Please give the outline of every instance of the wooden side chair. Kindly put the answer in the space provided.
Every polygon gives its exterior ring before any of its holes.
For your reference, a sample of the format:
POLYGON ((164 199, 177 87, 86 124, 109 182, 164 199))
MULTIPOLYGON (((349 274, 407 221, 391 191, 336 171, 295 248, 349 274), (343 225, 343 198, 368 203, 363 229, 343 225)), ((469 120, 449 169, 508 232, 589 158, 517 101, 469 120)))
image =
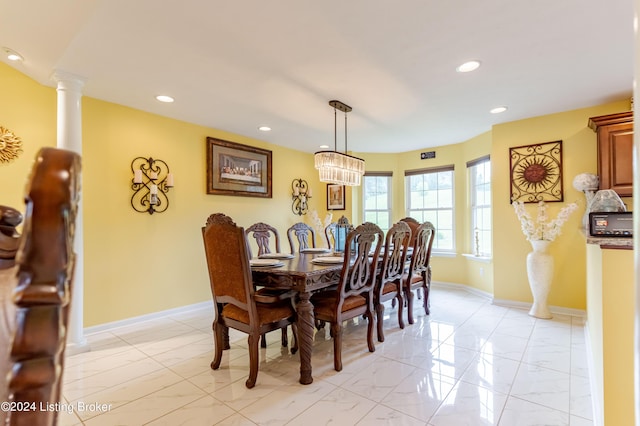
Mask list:
POLYGON ((412 232, 408 224, 401 221, 392 226, 387 232, 386 236, 380 271, 377 278, 374 295, 374 306, 376 311, 377 325, 377 336, 379 342, 384 342, 383 321, 385 308, 383 303, 389 300, 397 300, 398 310, 397 316, 400 329, 404 329, 403 312, 404 301, 403 294, 403 278, 406 266, 406 262, 407 252, 410 245, 412 232))
MULTIPOLYGON (((281 253, 280 237, 277 229, 272 226, 262 222, 259 222, 252 225, 245 230, 246 237, 253 236, 258 247, 258 257, 265 254, 271 253, 270 244, 272 235, 275 242, 275 253, 281 253)), ((283 347, 288 347, 287 327, 282 330, 281 342, 283 347)), ((266 340, 266 336, 263 335, 261 342, 261 347, 264 348, 267 346, 266 340)), ((253 257, 252 254, 250 245, 248 245, 249 258, 253 257)), ((261 289, 262 294, 271 291, 268 289, 261 289)))
POLYGON ((220 365, 229 327, 248 334, 250 369, 249 377, 245 383, 247 388, 254 387, 257 379, 259 360, 258 345, 260 336, 268 332, 292 325, 295 343, 292 352, 297 349, 296 329, 295 325, 296 315, 292 302, 293 292, 267 293, 257 293, 254 288, 249 261, 250 257, 245 231, 236 225, 230 217, 220 213, 210 215, 202 230, 206 257, 215 312, 213 327, 215 343, 215 355, 210 367, 216 371, 220 365))
MULTIPOLYGON (((17 225, 22 217, 4 209, 2 213, 3 235, 10 238, 19 238, 19 243, 13 264, 3 261, 0 270, 0 345, 2 349, 0 356, 0 401, 10 401, 20 407, 32 407, 26 410, 0 411, 0 424, 9 425, 50 426, 57 424, 58 411, 54 410, 42 410, 38 407, 60 403, 69 313, 73 289, 75 258, 73 247, 76 217, 79 200, 80 168, 80 156, 70 151, 47 147, 38 152, 29 177, 25 198, 26 205, 22 235, 10 232, 10 226, 17 225)), ((8 261, 9 251, 5 247, 3 260, 8 261)))
MULTIPOLYGON (((277 229, 272 226, 262 222, 258 222, 248 227, 245 232, 248 237, 251 236, 255 239, 258 249, 257 257, 266 254, 271 253, 270 244, 272 234, 275 241, 275 253, 281 253, 280 244, 280 237, 277 229)), ((249 256, 252 257, 251 249, 249 246, 249 256)))
POLYGON ((407 300, 408 318, 409 325, 414 323, 413 312, 413 289, 422 289, 424 293, 424 298, 423 303, 426 316, 430 314, 429 305, 429 296, 431 281, 431 271, 430 260, 433 242, 435 237, 435 227, 429 222, 424 222, 416 229, 415 233, 412 237, 413 241, 411 258, 409 268, 404 278, 403 286, 405 299, 407 300))
POLYGON ((344 260, 337 289, 320 292, 311 297, 316 321, 327 322, 331 324, 330 332, 334 343, 334 367, 336 371, 342 371, 342 345, 343 321, 357 317, 363 316, 368 320, 367 339, 369 352, 375 352, 373 337, 374 317, 373 294, 375 282, 377 263, 384 235, 381 229, 373 223, 364 223, 348 234, 345 247, 344 260), (368 256, 372 251, 373 257, 368 256))
MULTIPOLYGON (((400 221, 408 224, 412 232, 412 237, 411 246, 413 246, 413 239, 416 237, 417 233, 417 229, 420 225, 421 223, 419 221, 412 217, 406 217, 400 220, 400 221)), ((416 295, 418 299, 421 299, 421 293, 418 291, 416 295)), ((396 300, 392 300, 392 306, 395 307, 396 300)))
POLYGON ((311 247, 316 248, 316 234, 314 229, 309 225, 302 222, 298 222, 290 227, 287 231, 287 235, 291 250, 291 254, 298 252, 311 247), (297 239, 297 243, 298 250, 296 251, 296 246, 295 242, 297 239))
POLYGON ((421 225, 419 224, 421 223, 414 218, 410 217, 406 217, 402 219, 399 221, 406 223, 410 228, 412 232, 412 238, 415 238, 417 234, 416 235, 417 228, 421 225))

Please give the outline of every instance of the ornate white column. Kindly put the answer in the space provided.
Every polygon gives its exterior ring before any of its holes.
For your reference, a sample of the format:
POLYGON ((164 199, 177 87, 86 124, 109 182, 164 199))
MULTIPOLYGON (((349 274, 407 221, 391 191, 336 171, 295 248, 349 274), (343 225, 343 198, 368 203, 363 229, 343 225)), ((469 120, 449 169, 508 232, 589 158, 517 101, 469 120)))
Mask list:
MULTIPOLYGON (((82 126, 81 105, 82 89, 85 82, 85 78, 62 71, 56 70, 51 77, 57 84, 57 147, 75 152, 82 155, 82 126)), ((84 282, 83 253, 83 219, 82 196, 82 173, 80 179, 80 200, 77 213, 74 246, 76 254, 76 261, 69 322, 66 353, 70 355, 91 350, 83 333, 83 308, 84 304, 83 297, 84 282)))

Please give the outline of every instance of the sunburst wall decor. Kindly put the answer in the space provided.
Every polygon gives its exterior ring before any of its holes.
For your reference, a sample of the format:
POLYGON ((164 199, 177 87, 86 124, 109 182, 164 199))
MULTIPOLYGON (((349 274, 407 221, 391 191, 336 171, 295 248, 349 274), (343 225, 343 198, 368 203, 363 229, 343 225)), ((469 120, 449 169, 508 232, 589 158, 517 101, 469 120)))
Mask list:
POLYGON ((0 163, 8 163, 14 160, 23 152, 22 147, 22 142, 20 138, 16 136, 13 132, 5 128, 0 126, 0 163))
POLYGON ((529 203, 544 201, 548 202, 563 201, 562 168, 562 140, 510 148, 510 157, 511 203, 518 201, 529 203))

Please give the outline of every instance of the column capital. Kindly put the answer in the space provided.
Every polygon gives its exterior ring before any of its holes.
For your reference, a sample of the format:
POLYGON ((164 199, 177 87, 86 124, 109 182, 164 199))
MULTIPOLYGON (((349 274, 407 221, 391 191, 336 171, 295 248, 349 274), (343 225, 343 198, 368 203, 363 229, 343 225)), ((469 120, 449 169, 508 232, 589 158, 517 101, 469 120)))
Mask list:
POLYGON ((55 70, 52 74, 50 78, 57 83, 59 89, 67 89, 72 90, 81 91, 85 84, 87 80, 86 78, 63 70, 55 70))

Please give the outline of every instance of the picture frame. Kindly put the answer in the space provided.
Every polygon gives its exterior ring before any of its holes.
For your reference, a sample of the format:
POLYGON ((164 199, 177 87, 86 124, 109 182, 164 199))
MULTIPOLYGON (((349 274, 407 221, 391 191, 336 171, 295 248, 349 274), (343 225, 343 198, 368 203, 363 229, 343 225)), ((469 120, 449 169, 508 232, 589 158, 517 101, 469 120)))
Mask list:
POLYGON ((327 184, 327 210, 345 210, 345 186, 337 184, 327 184))
POLYGON ((510 148, 510 203, 521 201, 525 203, 537 203, 541 201, 550 202, 563 202, 562 140, 549 142, 515 147, 510 148))
POLYGON ((272 198, 272 151, 210 137, 206 137, 207 163, 207 194, 255 197, 272 198))

